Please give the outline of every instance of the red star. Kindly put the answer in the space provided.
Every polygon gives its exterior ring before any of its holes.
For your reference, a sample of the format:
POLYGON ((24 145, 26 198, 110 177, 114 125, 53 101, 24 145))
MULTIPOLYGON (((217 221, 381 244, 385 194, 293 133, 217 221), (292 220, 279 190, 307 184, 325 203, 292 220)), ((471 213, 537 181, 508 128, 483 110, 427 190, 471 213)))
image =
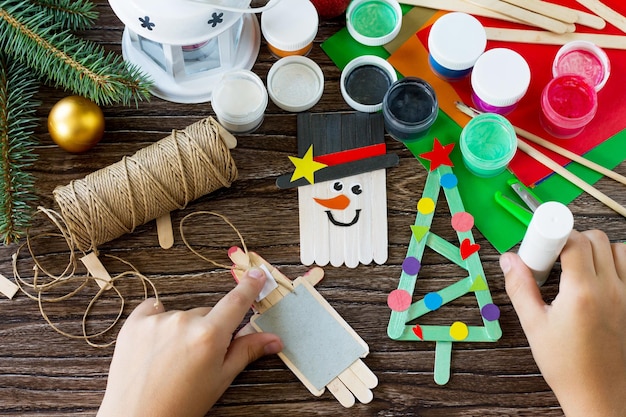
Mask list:
POLYGON ((426 152, 419 155, 422 158, 430 161, 430 171, 433 171, 442 165, 453 167, 454 166, 451 161, 449 156, 454 146, 454 142, 447 145, 442 145, 437 138, 434 138, 433 149, 432 151, 426 152))

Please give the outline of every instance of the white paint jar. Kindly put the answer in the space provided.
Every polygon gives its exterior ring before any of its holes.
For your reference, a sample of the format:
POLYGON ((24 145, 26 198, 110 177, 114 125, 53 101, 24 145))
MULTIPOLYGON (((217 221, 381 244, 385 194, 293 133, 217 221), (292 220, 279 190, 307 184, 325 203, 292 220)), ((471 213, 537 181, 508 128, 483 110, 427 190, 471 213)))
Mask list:
POLYGON ((212 107, 220 124, 232 133, 251 133, 261 125, 268 102, 268 93, 261 79, 253 71, 243 70, 238 70, 225 74, 214 90, 212 101, 212 107))

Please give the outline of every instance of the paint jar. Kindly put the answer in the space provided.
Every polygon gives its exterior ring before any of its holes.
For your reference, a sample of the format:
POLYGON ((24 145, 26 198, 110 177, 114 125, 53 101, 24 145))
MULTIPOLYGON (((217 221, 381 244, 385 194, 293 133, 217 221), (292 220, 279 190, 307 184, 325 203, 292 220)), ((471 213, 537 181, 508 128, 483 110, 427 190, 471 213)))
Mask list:
POLYGON ((438 103, 434 88, 424 80, 414 77, 407 77, 394 82, 383 98, 383 104, 382 109, 386 131, 395 139, 402 142, 410 142, 423 137, 434 123, 438 115, 438 103))
POLYGON ((476 108, 484 112, 496 113, 506 115, 513 111, 526 93, 530 84, 530 68, 527 62, 518 52, 505 48, 495 48, 485 52, 479 57, 474 65, 471 75, 472 100, 476 108))
POLYGON ((268 96, 267 91, 261 79, 254 72, 247 70, 237 70, 225 74, 214 90, 212 100, 212 107, 220 124, 232 133, 249 133, 255 130, 261 125, 268 102, 268 96))
POLYGON ((610 74, 610 62, 605 52, 594 44, 584 41, 574 41, 566 44, 558 51, 553 63, 552 71, 554 77, 546 86, 542 92, 541 99, 541 124, 547 132, 556 137, 566 139, 579 135, 587 124, 594 118, 597 111, 598 103, 597 93, 606 83, 610 74))
POLYGON ((609 58, 603 50, 591 42, 585 41, 571 41, 561 47, 554 58, 552 69, 553 77, 566 74, 575 74, 583 76, 594 87, 596 91, 600 91, 607 81, 609 77, 611 69, 609 58))
POLYGON ((340 87, 342 95, 345 101, 355 110, 368 113, 380 111, 382 108, 383 99, 390 87, 397 79, 397 75, 395 70, 389 62, 377 56, 365 55, 356 58, 349 62, 345 67, 342 72, 340 80, 340 87))
POLYGON ((476 116, 463 128, 460 138, 460 148, 465 166, 473 174, 480 177, 493 177, 504 171, 514 156, 517 148, 517 138, 514 128, 508 120, 501 115, 493 113, 483 113, 476 116))
POLYGON ((283 110, 294 112, 299 112, 307 110, 315 105, 322 96, 324 88, 324 76, 319 66, 313 61, 307 57, 294 55, 282 58, 272 65, 267 76, 267 87, 269 96, 274 103, 283 110))
POLYGON ((598 105, 597 94, 594 88, 582 76, 569 74, 556 77, 551 80, 542 91, 541 100, 541 123, 545 130, 554 136, 560 138, 571 138, 581 133, 584 128, 595 116, 598 105))
POLYGON ((485 29, 476 18, 468 14, 460 12, 452 12, 444 15, 435 21, 430 30, 428 39, 429 59, 428 59, 431 70, 442 79, 449 81, 459 80, 469 75, 477 59, 484 53, 487 41, 485 29))
POLYGON ((261 14, 261 30, 266 41, 269 50, 275 57, 279 58, 294 55, 307 55, 312 48, 313 41, 317 34, 319 21, 318 14, 314 6, 310 0, 289 0, 278 2, 277 4, 261 14))
POLYGON ((402 11, 398 0, 352 0, 346 10, 346 26, 351 36, 358 42, 364 45, 371 46, 381 46, 393 40, 398 34, 400 30, 402 21, 402 11))

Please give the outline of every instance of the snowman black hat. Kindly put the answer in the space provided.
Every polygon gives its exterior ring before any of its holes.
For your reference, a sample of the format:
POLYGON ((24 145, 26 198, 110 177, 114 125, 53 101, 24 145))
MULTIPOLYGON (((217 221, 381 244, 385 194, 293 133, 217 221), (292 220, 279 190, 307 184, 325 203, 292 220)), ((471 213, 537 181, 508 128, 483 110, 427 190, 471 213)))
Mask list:
POLYGON ((395 153, 387 154, 384 136, 384 121, 381 113, 343 112, 331 113, 299 113, 297 121, 298 158, 290 158, 296 167, 294 172, 280 176, 276 181, 277 187, 285 189, 318 183, 382 169, 397 165, 400 160, 395 153), (311 169, 310 175, 293 175, 298 173, 298 166, 301 162, 311 169))

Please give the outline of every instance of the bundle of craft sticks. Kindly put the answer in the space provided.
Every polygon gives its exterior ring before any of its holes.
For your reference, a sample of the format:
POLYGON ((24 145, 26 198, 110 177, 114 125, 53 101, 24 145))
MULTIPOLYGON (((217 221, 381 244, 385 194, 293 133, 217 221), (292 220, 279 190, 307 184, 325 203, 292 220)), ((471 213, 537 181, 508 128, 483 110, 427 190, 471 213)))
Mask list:
POLYGON ((576 30, 578 25, 598 30, 604 29, 607 22, 626 33, 626 17, 598 0, 575 0, 588 11, 579 10, 543 0, 399 0, 404 4, 448 11, 457 11, 479 16, 488 17, 538 27, 537 31, 516 29, 496 28, 486 28, 487 39, 504 41, 561 45, 574 40, 586 40, 594 43, 600 47, 612 49, 626 49, 626 36, 595 33, 583 33, 576 30))

